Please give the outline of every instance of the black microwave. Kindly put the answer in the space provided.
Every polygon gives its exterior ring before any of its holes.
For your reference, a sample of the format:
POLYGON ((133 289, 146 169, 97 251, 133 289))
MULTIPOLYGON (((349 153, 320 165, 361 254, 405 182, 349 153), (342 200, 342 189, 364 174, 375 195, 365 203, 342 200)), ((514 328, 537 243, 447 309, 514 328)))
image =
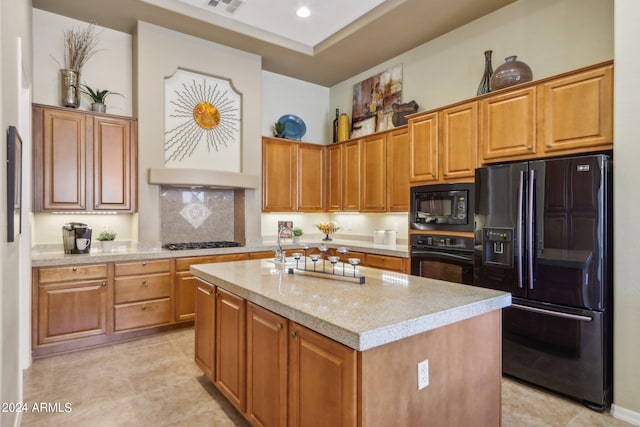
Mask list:
POLYGON ((474 232, 474 221, 473 217, 474 207, 474 183, 452 183, 450 184, 436 184, 411 187, 410 228, 417 230, 465 231, 474 232))

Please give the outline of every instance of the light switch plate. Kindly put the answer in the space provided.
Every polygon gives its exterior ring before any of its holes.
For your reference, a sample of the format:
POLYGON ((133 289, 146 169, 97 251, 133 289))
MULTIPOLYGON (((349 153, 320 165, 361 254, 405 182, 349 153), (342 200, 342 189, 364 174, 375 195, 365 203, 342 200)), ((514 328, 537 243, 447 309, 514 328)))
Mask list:
POLYGON ((418 366, 418 390, 422 390, 429 385, 429 363, 428 359, 418 363, 417 368, 418 366))

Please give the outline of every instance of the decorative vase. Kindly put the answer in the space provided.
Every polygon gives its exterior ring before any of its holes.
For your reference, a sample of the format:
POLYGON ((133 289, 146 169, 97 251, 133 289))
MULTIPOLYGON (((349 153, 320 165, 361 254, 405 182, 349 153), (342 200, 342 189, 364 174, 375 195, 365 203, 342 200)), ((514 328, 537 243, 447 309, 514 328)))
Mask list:
POLYGON ((295 236, 294 234, 293 239, 293 244, 300 244, 301 236, 295 236))
POLYGON ((531 68, 526 63, 517 60, 517 56, 513 55, 505 58, 506 62, 498 67, 491 78, 490 86, 492 91, 508 87, 514 85, 531 81, 533 76, 531 68))
POLYGON ((478 87, 477 92, 477 96, 490 92, 492 88, 490 84, 491 78, 493 73, 492 64, 492 50, 488 50, 484 52, 485 60, 485 64, 484 73, 478 87))
POLYGON ((95 102, 91 104, 92 108, 92 111, 104 113, 106 112, 106 104, 102 103, 95 102))
POLYGON ((64 107, 78 108, 80 104, 80 93, 78 89, 80 78, 79 73, 69 69, 60 69, 61 77, 60 82, 61 86, 61 100, 64 107))
POLYGON ((338 142, 344 141, 349 139, 350 135, 350 123, 349 116, 343 112, 339 117, 338 128, 338 142))

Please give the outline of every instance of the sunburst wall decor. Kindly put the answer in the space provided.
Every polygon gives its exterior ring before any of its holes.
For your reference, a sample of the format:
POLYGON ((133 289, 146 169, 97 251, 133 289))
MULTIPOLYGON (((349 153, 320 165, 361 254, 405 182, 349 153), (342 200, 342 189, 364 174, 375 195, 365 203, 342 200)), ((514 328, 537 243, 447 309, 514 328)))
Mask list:
POLYGON ((179 69, 174 75, 165 79, 165 134, 164 149, 165 165, 169 166, 232 171, 240 171, 241 133, 241 95, 232 86, 230 81, 179 69))

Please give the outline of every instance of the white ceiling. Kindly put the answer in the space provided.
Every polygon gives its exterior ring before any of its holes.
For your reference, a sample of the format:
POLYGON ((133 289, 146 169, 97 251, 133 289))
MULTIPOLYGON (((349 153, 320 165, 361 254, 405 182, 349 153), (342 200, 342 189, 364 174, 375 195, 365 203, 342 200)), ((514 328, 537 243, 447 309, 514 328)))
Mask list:
POLYGON ((262 69, 324 86, 330 87, 418 46, 509 4, 517 0, 246 0, 233 17, 223 14, 203 10, 201 5, 209 0, 32 0, 33 7, 134 35, 139 20, 262 56, 262 69), (306 22, 295 16, 296 6, 305 3, 313 12, 306 22))
POLYGON ((220 0, 217 7, 209 6, 209 0, 173 0, 168 2, 160 0, 143 0, 148 2, 180 13, 178 6, 180 2, 193 6, 192 11, 195 16, 200 15, 200 19, 215 25, 228 25, 229 29, 237 28, 239 23, 261 31, 260 37, 264 39, 275 35, 285 39, 303 44, 308 52, 313 53, 313 47, 349 25, 385 1, 381 0, 262 0, 226 0, 238 5, 234 12, 226 13, 225 0, 220 0), (300 6, 305 6, 312 12, 308 18, 301 18, 296 15, 296 11, 300 6))

